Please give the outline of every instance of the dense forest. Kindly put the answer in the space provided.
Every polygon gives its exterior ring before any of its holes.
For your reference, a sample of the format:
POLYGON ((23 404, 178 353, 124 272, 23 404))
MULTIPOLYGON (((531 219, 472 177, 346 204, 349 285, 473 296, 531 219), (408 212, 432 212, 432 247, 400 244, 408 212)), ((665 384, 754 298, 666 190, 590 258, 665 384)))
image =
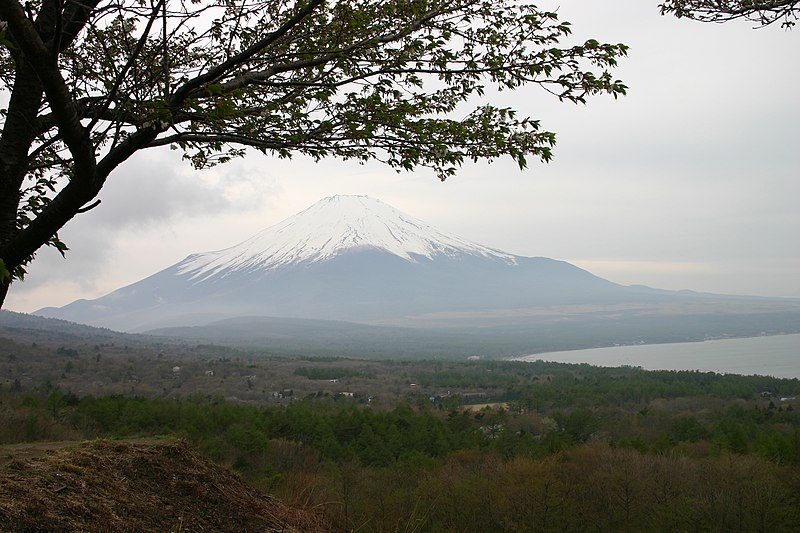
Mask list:
MULTIPOLYGON (((196 394, 184 396, 80 395, 61 389, 3 390, 0 443, 174 435, 211 459, 232 468, 251 484, 291 504, 323 512, 336 531, 797 531, 800 524, 800 408, 793 397, 800 388, 800 381, 694 372, 649 372, 634 368, 613 369, 550 363, 473 362, 453 364, 415 362, 403 367, 417 381, 400 395, 374 398, 317 391, 279 405, 196 394)), ((348 379, 378 379, 381 367, 357 371, 344 360, 295 361, 293 375, 319 384, 348 379)))
POLYGON ((179 343, 70 325, 56 321, 56 325, 17 323, 0 327, 0 463, 8 461, 16 444, 167 436, 180 439, 205 457, 235 471, 245 482, 296 507, 322 514, 332 531, 391 532, 562 531, 799 531, 800 522, 800 380, 687 371, 646 371, 635 367, 601 368, 586 365, 488 360, 368 360, 337 357, 297 357, 204 344, 179 343))

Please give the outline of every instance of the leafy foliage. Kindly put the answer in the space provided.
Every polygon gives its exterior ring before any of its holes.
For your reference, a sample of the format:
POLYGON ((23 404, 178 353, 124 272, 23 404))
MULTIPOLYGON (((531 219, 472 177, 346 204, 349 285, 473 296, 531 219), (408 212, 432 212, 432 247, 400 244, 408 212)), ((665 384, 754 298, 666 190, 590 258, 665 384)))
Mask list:
POLYGON ((49 439, 54 425, 70 425, 72 439, 99 436, 128 437, 168 433, 180 435, 207 456, 240 472, 248 481, 296 505, 323 508, 333 530, 350 530, 359 523, 364 531, 395 531, 398 524, 413 523, 417 531, 485 531, 508 530, 541 531, 634 531, 691 530, 796 531, 800 522, 797 495, 800 454, 800 419, 795 411, 745 408, 736 404, 718 410, 713 402, 700 403, 689 415, 678 409, 646 409, 621 419, 605 410, 571 406, 541 420, 533 413, 513 414, 500 410, 442 412, 403 405, 387 410, 359 408, 352 404, 305 401, 282 407, 263 407, 242 403, 111 397, 82 397, 55 391, 46 396, 3 395, 5 429, 26 440, 49 439))
MULTIPOLYGON (((170 434, 186 440, 204 455, 237 471, 249 482, 294 505, 323 509, 333 530, 396 531, 399 524, 412 524, 415 531, 683 531, 688 530, 797 531, 800 457, 800 415, 796 398, 800 381, 759 376, 722 375, 706 372, 645 371, 634 367, 608 368, 546 362, 523 363, 506 361, 363 363, 350 367, 345 360, 264 361, 264 367, 286 366, 284 373, 304 382, 319 367, 321 374, 350 375, 377 391, 372 404, 326 394, 295 395, 276 406, 266 398, 229 401, 190 388, 183 397, 165 397, 167 389, 154 390, 147 399, 131 387, 129 395, 81 396, 57 388, 62 382, 85 388, 74 378, 81 373, 97 381, 99 366, 116 362, 138 373, 131 350, 96 360, 91 349, 72 354, 63 346, 46 350, 51 367, 53 351, 72 367, 68 375, 29 389, 29 376, 47 379, 29 367, 31 355, 20 350, 2 369, 6 376, 20 375, 26 382, 24 387, 1 384, 0 443, 104 437, 125 438, 170 434), (457 393, 447 397, 453 402, 433 402, 430 392, 444 389, 477 393, 494 403, 482 407, 461 405, 457 393), (387 369, 399 379, 415 379, 418 387, 398 389, 390 402, 387 369)), ((170 371, 173 361, 142 360, 147 367, 162 366, 168 380, 187 379, 192 371, 204 376, 209 391, 229 371, 240 378, 244 372, 262 372, 252 361, 213 362, 218 374, 209 379, 201 370, 209 363, 205 354, 197 356, 204 365, 193 369, 190 361, 181 362, 180 379, 170 371)))
POLYGON ((766 26, 780 21, 782 27, 789 28, 795 25, 800 9, 798 0, 668 0, 659 6, 663 14, 672 14, 679 18, 688 18, 705 22, 725 22, 736 19, 745 19, 756 23, 760 26, 766 26))

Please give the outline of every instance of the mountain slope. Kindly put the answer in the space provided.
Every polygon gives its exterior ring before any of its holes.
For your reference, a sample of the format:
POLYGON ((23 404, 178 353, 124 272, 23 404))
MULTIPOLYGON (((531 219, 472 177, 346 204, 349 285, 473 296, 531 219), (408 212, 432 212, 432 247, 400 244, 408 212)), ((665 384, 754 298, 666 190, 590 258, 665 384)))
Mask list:
POLYGON ((140 331, 159 327, 199 325, 223 318, 250 315, 373 322, 429 313, 445 313, 574 304, 609 304, 661 301, 692 297, 640 287, 621 287, 565 262, 544 258, 518 257, 444 233, 375 199, 362 196, 337 196, 328 198, 229 249, 193 255, 176 264, 138 282, 91 301, 80 300, 63 307, 42 309, 36 314, 125 331, 140 331))

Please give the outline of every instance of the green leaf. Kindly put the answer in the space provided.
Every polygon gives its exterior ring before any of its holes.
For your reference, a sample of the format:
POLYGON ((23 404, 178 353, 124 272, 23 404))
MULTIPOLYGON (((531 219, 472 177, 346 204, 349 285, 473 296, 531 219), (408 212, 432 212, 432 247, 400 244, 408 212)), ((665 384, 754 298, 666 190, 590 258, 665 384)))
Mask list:
POLYGON ((0 258, 0 282, 4 283, 8 283, 12 280, 12 276, 6 267, 4 261, 0 258))
POLYGON ((223 92, 222 85, 220 84, 210 84, 206 86, 206 88, 212 95, 221 95, 223 92))

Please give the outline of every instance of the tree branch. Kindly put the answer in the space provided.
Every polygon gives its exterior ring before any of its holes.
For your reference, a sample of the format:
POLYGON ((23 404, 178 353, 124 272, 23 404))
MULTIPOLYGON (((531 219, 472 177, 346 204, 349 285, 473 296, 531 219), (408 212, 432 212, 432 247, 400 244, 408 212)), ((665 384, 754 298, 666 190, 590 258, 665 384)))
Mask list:
POLYGON ((169 100, 170 107, 178 107, 189 93, 205 84, 213 82, 247 61, 264 49, 275 42, 290 31, 307 17, 326 0, 310 0, 306 6, 285 22, 276 30, 238 54, 233 56, 207 72, 187 81, 175 91, 169 100))
MULTIPOLYGON (((158 17, 158 14, 165 0, 159 0, 153 7, 135 48, 129 56, 125 64, 116 77, 112 86, 107 95, 103 104, 100 109, 99 114, 103 113, 107 110, 114 99, 125 77, 138 58, 147 41, 149 33, 158 17)), ((91 122, 87 128, 90 132, 99 120, 96 116, 91 122)))
POLYGON ((795 25, 795 21, 798 17, 800 0, 668 0, 659 6, 662 15, 672 14, 679 18, 685 18, 705 22, 716 22, 720 23, 742 18, 759 23, 763 27, 784 19, 781 25, 788 29, 795 25))
POLYGON ((101 0, 67 0, 64 10, 63 17, 63 28, 61 33, 59 51, 60 52, 68 48, 74 41, 83 29, 101 0))
POLYGON ((88 138, 88 133, 81 124, 78 112, 69 90, 58 68, 53 61, 51 55, 36 30, 27 18, 20 4, 14 0, 0 0, 0 17, 7 22, 10 32, 14 35, 26 61, 38 75, 57 123, 60 135, 74 157, 73 179, 90 180, 94 174, 95 162, 92 146, 88 138))
POLYGON ((102 188, 108 175, 119 165, 140 149, 148 144, 157 134, 157 129, 147 128, 134 133, 97 163, 94 178, 88 184, 74 179, 69 182, 50 202, 44 210, 27 226, 19 231, 7 248, 4 258, 7 264, 20 264, 34 253, 83 208, 88 202, 92 201, 102 188))

